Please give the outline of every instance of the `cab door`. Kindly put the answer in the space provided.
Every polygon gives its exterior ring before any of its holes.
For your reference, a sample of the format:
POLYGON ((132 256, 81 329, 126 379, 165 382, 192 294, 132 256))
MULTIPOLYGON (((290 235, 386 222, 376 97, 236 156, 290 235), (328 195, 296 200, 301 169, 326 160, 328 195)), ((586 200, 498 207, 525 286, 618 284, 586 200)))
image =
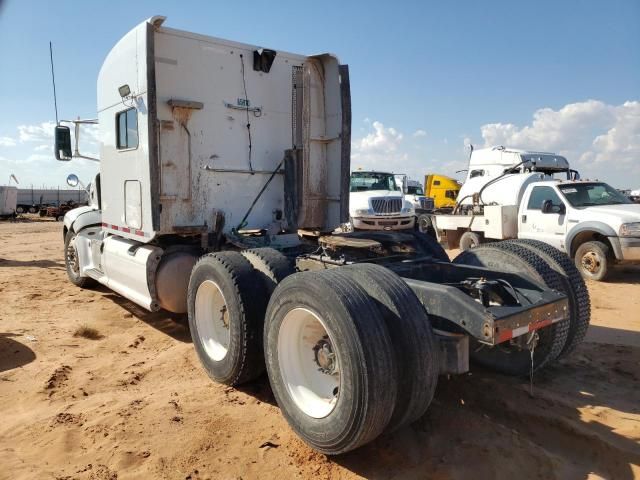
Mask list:
POLYGON ((532 188, 527 195, 523 198, 519 214, 519 221, 518 238, 522 238, 539 240, 565 251, 564 241, 567 229, 566 206, 554 188, 546 185, 539 185, 532 188))

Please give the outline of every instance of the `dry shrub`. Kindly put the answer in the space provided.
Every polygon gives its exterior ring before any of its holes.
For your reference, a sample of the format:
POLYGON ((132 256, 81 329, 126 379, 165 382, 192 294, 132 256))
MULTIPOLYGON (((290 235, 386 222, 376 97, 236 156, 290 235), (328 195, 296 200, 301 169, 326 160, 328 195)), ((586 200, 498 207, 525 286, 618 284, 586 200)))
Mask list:
POLYGON ((76 329, 73 335, 75 337, 81 337, 93 340, 98 340, 104 337, 97 329, 84 325, 82 325, 76 329))

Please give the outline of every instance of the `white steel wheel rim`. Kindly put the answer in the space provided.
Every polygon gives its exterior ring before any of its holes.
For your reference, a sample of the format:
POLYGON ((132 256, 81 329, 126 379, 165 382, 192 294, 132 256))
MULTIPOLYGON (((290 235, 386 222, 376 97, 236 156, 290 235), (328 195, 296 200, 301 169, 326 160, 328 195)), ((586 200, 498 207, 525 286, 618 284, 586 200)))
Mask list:
POLYGON ((307 415, 314 418, 324 418, 333 411, 338 401, 341 385, 340 358, 331 333, 318 315, 306 308, 295 308, 287 313, 283 319, 278 332, 278 362, 281 376, 287 390, 296 406, 307 415))
POLYGON ((195 306, 195 322, 198 335, 201 344, 206 354, 214 361, 221 361, 226 355, 229 347, 230 339, 230 335, 229 314, 225 298, 219 286, 214 282, 210 280, 206 280, 199 285, 196 293, 195 306))
POLYGON ((66 261, 70 268, 75 278, 79 275, 79 268, 77 250, 75 244, 76 236, 74 235, 70 240, 66 252, 66 261))

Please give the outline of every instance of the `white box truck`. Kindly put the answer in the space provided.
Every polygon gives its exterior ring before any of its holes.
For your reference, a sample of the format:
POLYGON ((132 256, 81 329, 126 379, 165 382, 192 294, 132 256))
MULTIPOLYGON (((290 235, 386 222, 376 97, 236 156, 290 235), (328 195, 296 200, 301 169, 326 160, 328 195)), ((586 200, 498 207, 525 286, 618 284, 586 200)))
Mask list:
POLYGON ((529 239, 544 242, 568 254, 584 277, 595 280, 604 280, 613 265, 640 263, 640 205, 634 204, 626 197, 604 182, 579 180, 564 157, 552 153, 530 152, 501 148, 474 150, 470 160, 468 177, 459 194, 456 206, 452 214, 437 214, 432 216, 432 222, 438 239, 450 248, 459 248, 464 251, 486 242, 509 239, 529 239), (566 179, 553 179, 559 175, 566 179))
MULTIPOLYGON (((167 28, 162 17, 151 17, 124 36, 107 55, 97 81, 101 171, 89 188, 91 204, 66 213, 63 230, 65 262, 70 282, 85 288, 97 281, 150 311, 186 312, 194 347, 208 376, 231 386, 255 379, 266 369, 276 401, 293 430, 312 447, 329 455, 349 451, 422 416, 432 400, 439 374, 467 372, 468 358, 506 374, 522 375, 551 364, 574 349, 583 338, 589 322, 588 294, 573 265, 564 263, 558 251, 527 243, 501 243, 467 252, 453 262, 431 237, 418 233, 363 232, 335 235, 330 233, 349 219, 349 201, 351 108, 348 69, 332 55, 298 55, 167 28)), ((73 157, 69 127, 60 124, 55 130, 56 156, 63 161, 73 157)))

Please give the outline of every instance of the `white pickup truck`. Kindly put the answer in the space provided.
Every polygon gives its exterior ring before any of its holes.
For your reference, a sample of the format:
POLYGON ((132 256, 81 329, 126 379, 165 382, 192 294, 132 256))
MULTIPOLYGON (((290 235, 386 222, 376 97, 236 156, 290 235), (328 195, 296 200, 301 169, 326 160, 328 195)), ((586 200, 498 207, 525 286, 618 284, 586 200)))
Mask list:
POLYGON ((615 189, 603 182, 575 180, 554 180, 541 173, 511 174, 500 184, 494 184, 494 196, 513 196, 513 201, 499 203, 491 200, 492 196, 488 188, 481 214, 469 209, 466 215, 438 215, 434 217, 435 230, 440 240, 446 242, 450 248, 468 249, 486 241, 513 238, 540 240, 565 252, 574 259, 576 265, 584 277, 595 280, 604 280, 613 264, 628 263, 640 263, 640 205, 632 203, 615 189))
POLYGON ((350 222, 354 230, 397 230, 412 229, 415 224, 415 209, 412 203, 404 197, 402 186, 398 185, 395 175, 390 173, 371 171, 355 171, 351 173, 349 205, 350 222))

